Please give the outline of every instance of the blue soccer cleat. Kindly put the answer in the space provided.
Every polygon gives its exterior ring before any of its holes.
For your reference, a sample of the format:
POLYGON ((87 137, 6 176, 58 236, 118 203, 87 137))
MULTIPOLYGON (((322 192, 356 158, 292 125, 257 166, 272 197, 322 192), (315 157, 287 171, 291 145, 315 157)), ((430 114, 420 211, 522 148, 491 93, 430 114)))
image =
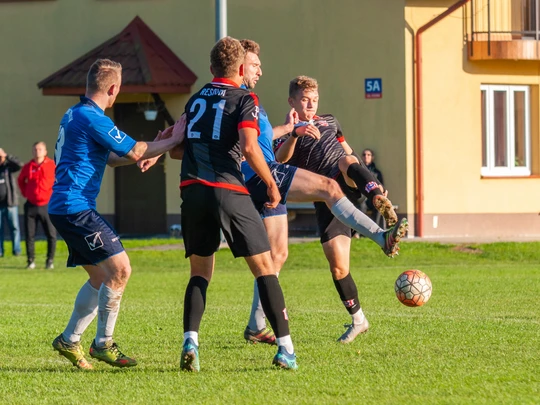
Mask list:
POLYGON ((199 359, 198 346, 194 342, 192 338, 188 338, 184 343, 180 361, 180 366, 181 370, 196 372, 200 371, 199 359))
POLYGON ((294 353, 290 354, 287 351, 284 346, 279 346, 278 351, 273 360, 272 364, 283 369, 295 370, 299 368, 296 362, 296 356, 294 353))

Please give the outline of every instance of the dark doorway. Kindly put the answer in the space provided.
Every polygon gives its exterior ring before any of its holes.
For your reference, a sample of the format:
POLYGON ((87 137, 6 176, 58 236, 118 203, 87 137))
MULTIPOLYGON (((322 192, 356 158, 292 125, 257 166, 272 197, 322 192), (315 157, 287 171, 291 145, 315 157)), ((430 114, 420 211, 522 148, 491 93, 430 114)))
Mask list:
MULTIPOLYGON (((167 233, 166 210, 166 187, 164 161, 166 157, 162 156, 157 164, 145 173, 141 173, 137 165, 122 166, 115 169, 115 223, 116 229, 120 234, 141 235, 151 235, 167 233)), ((114 107, 115 122, 119 128, 137 141, 153 141, 158 131, 164 129, 164 118, 160 111, 155 121, 147 121, 139 104, 133 103, 119 104, 114 107)))

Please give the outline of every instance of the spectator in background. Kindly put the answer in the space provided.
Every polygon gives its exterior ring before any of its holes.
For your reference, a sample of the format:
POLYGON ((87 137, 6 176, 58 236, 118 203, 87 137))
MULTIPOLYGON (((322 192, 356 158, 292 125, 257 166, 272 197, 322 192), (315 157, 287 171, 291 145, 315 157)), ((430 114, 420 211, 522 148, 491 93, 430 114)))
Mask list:
POLYGON ((18 184, 22 194, 27 200, 24 206, 24 212, 27 258, 27 269, 35 269, 35 257, 34 240, 38 221, 40 222, 47 237, 47 259, 45 265, 46 269, 54 269, 54 258, 56 246, 56 230, 50 220, 48 213, 48 204, 52 194, 52 189, 55 177, 55 164, 53 160, 47 157, 47 151, 45 142, 36 142, 33 146, 32 151, 33 159, 24 165, 18 179, 18 184))
POLYGON ((21 162, 15 157, 11 155, 7 155, 4 150, 0 147, 0 257, 4 257, 4 223, 7 222, 11 234, 12 246, 12 252, 15 257, 21 254, 20 240, 20 233, 18 213, 18 199, 14 174, 20 170, 22 166, 21 162))
MULTIPOLYGON (((369 170, 377 180, 380 184, 384 185, 382 172, 376 167, 374 160, 374 154, 373 150, 367 148, 363 150, 361 158, 364 163, 369 170)), ((372 202, 370 199, 366 199, 362 204, 361 208, 363 212, 367 214, 375 223, 379 224, 385 230, 385 226, 384 221, 381 222, 381 215, 378 210, 374 207, 372 202)))

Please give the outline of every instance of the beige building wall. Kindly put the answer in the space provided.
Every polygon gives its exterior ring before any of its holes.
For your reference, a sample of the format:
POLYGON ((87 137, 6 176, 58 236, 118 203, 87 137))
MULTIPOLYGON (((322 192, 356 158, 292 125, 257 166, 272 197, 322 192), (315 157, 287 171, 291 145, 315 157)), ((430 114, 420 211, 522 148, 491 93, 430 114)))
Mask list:
MULTIPOLYGON (((540 211, 540 179, 534 176, 538 171, 528 178, 482 178, 480 174, 482 163, 482 147, 480 85, 485 84, 518 84, 531 86, 531 110, 533 118, 537 123, 538 111, 538 92, 540 65, 538 61, 490 61, 468 62, 464 39, 464 9, 460 9, 422 34, 424 157, 424 211, 426 215, 425 234, 438 233, 437 228, 445 225, 432 220, 434 216, 449 215, 446 220, 458 218, 463 222, 472 221, 480 216, 494 220, 510 214, 534 221, 540 211), (526 195, 526 203, 520 198, 515 195, 526 195)), ((409 7, 405 11, 405 18, 410 27, 415 31, 430 20, 445 11, 447 7, 409 7)), ((411 36, 407 35, 407 103, 411 104, 413 92, 411 36)), ((538 125, 533 125, 532 134, 535 160, 532 167, 538 168, 538 125)), ((407 117, 408 139, 413 139, 414 109, 409 107, 407 117)), ((532 234, 540 232, 529 227, 535 222, 529 222, 528 230, 515 228, 515 232, 532 234)))
POLYGON ((399 206, 399 213, 407 213, 408 209, 406 200, 407 186, 405 124, 405 89, 403 16, 404 0, 385 1, 375 0, 292 0, 260 1, 236 0, 229 2, 229 32, 231 36, 252 38, 260 42, 263 77, 255 89, 273 124, 282 124, 289 107, 287 103, 289 81, 297 75, 304 74, 318 79, 320 96, 319 113, 333 113, 342 126, 345 137, 358 154, 366 147, 373 148, 376 154, 376 162, 383 174, 393 202, 399 206), (364 82, 365 78, 382 78, 383 95, 381 99, 365 99, 364 82))
MULTIPOLYGON (((319 79, 321 98, 319 113, 333 113, 338 119, 350 144, 359 152, 365 147, 373 148, 377 155, 377 163, 384 175, 393 200, 403 212, 407 212, 406 192, 407 188, 405 141, 403 136, 405 123, 405 92, 403 14, 404 0, 385 2, 378 0, 284 0, 262 1, 235 0, 228 2, 228 33, 239 38, 252 38, 261 44, 264 75, 256 90, 273 123, 281 124, 288 110, 287 97, 288 81, 301 73, 319 79), (382 78, 383 99, 366 100, 364 96, 364 78, 382 78)), ((4 96, 0 100, 0 142, 6 150, 26 160, 30 159, 30 146, 37 138, 47 142, 52 157, 60 119, 67 108, 78 101, 76 97, 42 96, 35 84, 120 32, 136 15, 140 16, 154 31, 200 78, 193 88, 194 92, 211 78, 209 71, 209 52, 214 42, 214 0, 134 0, 112 1, 88 0, 57 0, 53 1, 0 3, 0 37, 11 39, 0 41, 0 52, 2 56, 0 90, 4 96)), ((170 215, 179 213, 178 182, 180 164, 169 159, 166 164, 167 211, 170 215)), ((114 172, 107 168, 98 202, 98 210, 104 214, 114 214, 114 172)), ((162 95, 173 117, 178 119, 188 96, 162 95)), ((118 101, 131 101, 138 96, 121 97, 118 101)), ((147 95, 140 95, 141 101, 145 102, 147 95)))
MULTIPOLYGON (((31 144, 37 140, 44 140, 48 146, 49 155, 52 159, 60 120, 65 111, 78 101, 78 97, 42 96, 37 87, 38 82, 120 32, 138 14, 162 40, 199 76, 200 80, 194 85, 194 90, 208 79, 208 53, 214 42, 214 0, 161 0, 157 2, 149 0, 104 1, 94 0, 56 0, 52 1, 0 3, 0 54, 2 58, 0 65, 0 123, 0 145, 7 151, 26 161, 31 158, 31 144)), ((114 170, 107 167, 97 205, 102 214, 114 214, 114 170)), ((179 166, 172 164, 176 173, 167 172, 167 211, 179 212, 178 187, 179 166)), ((172 96, 165 99, 181 99, 171 111, 172 117, 179 117, 187 96, 172 96)), ((132 100, 137 96, 120 97, 119 102, 132 100)), ((146 102, 148 95, 140 95, 140 101, 146 102)))

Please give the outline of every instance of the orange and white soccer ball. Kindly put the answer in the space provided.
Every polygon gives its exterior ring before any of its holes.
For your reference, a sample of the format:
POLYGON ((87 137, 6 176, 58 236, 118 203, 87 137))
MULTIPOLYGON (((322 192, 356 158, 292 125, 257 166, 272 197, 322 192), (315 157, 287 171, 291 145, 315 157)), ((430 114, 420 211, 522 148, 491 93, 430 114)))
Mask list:
POLYGON ((398 300, 406 306, 415 307, 424 305, 430 298, 432 293, 432 284, 430 278, 424 273, 422 271, 413 269, 414 270, 408 270, 399 275, 395 283, 395 292, 398 300))

